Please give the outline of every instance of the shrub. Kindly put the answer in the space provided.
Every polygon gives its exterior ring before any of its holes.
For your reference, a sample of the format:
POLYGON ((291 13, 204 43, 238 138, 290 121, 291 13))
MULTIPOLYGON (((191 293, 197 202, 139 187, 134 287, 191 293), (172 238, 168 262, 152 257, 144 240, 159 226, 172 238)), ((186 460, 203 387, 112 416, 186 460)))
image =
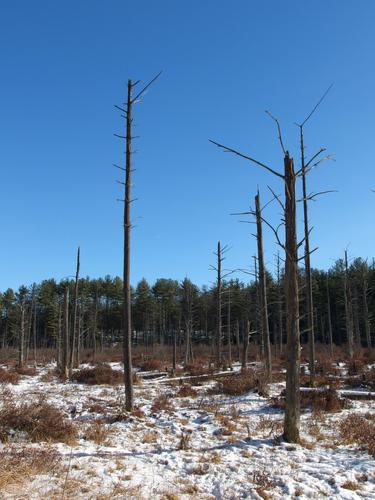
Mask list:
POLYGON ((351 376, 357 375, 361 375, 364 371, 365 366, 363 361, 358 359, 354 359, 349 362, 348 367, 348 375, 351 376))
POLYGON ((103 384, 110 385, 117 385, 123 383, 123 372, 119 370, 113 370, 109 365, 105 364, 101 364, 91 368, 84 368, 74 372, 72 376, 72 380, 82 384, 93 385, 99 385, 103 384))
POLYGON ((224 377, 218 380, 218 389, 220 393, 231 395, 241 395, 255 389, 262 395, 266 395, 266 388, 267 382, 263 374, 250 369, 246 369, 236 374, 224 377))
POLYGON ((189 397, 196 398, 198 394, 198 391, 191 386, 186 384, 187 385, 183 385, 179 390, 177 394, 178 397, 189 397))
POLYGON ((16 366, 14 370, 20 375, 33 376, 34 376, 38 373, 37 372, 35 367, 21 366, 16 366))
POLYGON ((375 456, 375 422, 368 420, 364 415, 353 413, 355 414, 348 415, 344 420, 340 422, 339 428, 340 434, 345 443, 356 443, 366 448, 371 456, 375 456))
POLYGON ((142 371, 161 371, 163 368, 163 364, 161 360, 159 359, 152 358, 144 360, 137 364, 141 370, 142 371))
POLYGON ((310 407, 315 411, 336 412, 342 410, 345 406, 345 399, 340 398, 336 390, 329 388, 324 390, 308 391, 301 391, 301 408, 305 408, 310 407))
POLYGON ((24 403, 6 402, 0 410, 0 440, 4 442, 8 440, 10 436, 16 432, 23 432, 27 434, 30 440, 34 442, 45 441, 63 442, 68 443, 73 441, 76 436, 76 430, 72 423, 64 415, 59 409, 43 401, 36 401, 31 403, 24 403))
POLYGON ((0 368, 0 383, 18 384, 20 377, 18 373, 12 370, 11 371, 3 368, 0 368))
POLYGON ((173 406, 171 403, 169 398, 165 395, 161 395, 157 397, 156 397, 153 402, 151 407, 151 411, 152 413, 156 413, 162 411, 170 412, 173 411, 173 406))
POLYGON ((375 367, 372 367, 372 368, 364 372, 363 377, 363 381, 365 385, 371 389, 375 390, 375 367))

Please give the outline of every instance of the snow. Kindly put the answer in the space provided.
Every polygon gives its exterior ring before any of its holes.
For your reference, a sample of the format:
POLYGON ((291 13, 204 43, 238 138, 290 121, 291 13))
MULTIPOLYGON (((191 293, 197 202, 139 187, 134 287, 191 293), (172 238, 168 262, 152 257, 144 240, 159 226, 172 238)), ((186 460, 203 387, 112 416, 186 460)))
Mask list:
MULTIPOLYGON (((282 429, 283 413, 269 406, 269 400, 253 392, 240 396, 228 397, 210 392, 215 383, 204 379, 201 385, 193 387, 199 392, 196 398, 175 396, 181 384, 189 379, 148 379, 135 386, 135 402, 145 415, 133 416, 124 421, 102 424, 108 435, 104 443, 96 444, 84 437, 85 429, 96 419, 103 418, 103 414, 89 411, 94 403, 105 408, 107 416, 116 412, 123 398, 123 387, 89 386, 54 381, 42 382, 41 377, 51 366, 38 369, 38 376, 30 377, 24 376, 18 385, 10 386, 15 398, 25 401, 35 399, 41 394, 46 395, 48 402, 62 409, 70 417, 70 410, 73 405, 78 410, 74 419, 81 436, 74 445, 52 444, 63 456, 65 472, 59 476, 38 476, 22 486, 22 496, 33 498, 77 498, 206 499, 270 498, 274 499, 311 498, 375 499, 375 460, 356 446, 343 446, 338 438, 337 422, 353 411, 375 413, 374 401, 353 401, 352 408, 335 414, 326 414, 320 419, 309 412, 303 412, 301 423, 304 445, 291 445, 278 440, 282 429), (156 397, 164 394, 170 395, 171 410, 152 413, 151 406, 156 397), (181 436, 187 436, 188 445, 186 450, 180 449, 181 436), (343 487, 350 480, 358 487, 354 490, 343 487), (322 436, 309 432, 314 424, 322 436)), ((283 383, 271 385, 270 393, 277 396, 284 387, 283 383)), ((22 498, 9 492, 0 498, 22 498)), ((35 444, 40 447, 47 444, 35 444)))

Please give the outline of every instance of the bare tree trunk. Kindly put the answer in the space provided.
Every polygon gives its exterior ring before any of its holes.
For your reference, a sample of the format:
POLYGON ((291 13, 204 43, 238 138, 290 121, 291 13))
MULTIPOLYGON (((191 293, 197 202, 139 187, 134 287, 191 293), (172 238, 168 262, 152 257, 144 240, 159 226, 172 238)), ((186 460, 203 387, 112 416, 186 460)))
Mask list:
POLYGON ((77 310, 78 321, 77 330, 77 342, 76 361, 76 365, 77 369, 80 365, 81 347, 82 338, 81 329, 81 308, 79 304, 78 303, 77 310))
POLYGON ((78 293, 80 265, 80 248, 79 246, 77 251, 76 270, 75 281, 74 298, 73 321, 73 330, 72 335, 70 356, 69 367, 71 371, 77 364, 77 325, 78 319, 77 315, 78 305, 78 293))
POLYGON ((217 286, 216 309, 216 367, 220 368, 221 364, 221 360, 222 322, 222 274, 221 269, 222 261, 221 248, 221 244, 219 240, 217 247, 217 286))
POLYGON ((239 326, 239 322, 237 318, 236 323, 235 329, 236 339, 237 355, 238 363, 240 360, 240 341, 239 326))
POLYGON ((126 154, 125 177, 124 225, 124 250, 123 273, 123 291, 124 295, 123 310, 123 325, 124 331, 123 346, 124 368, 124 374, 125 396, 126 400, 125 405, 127 411, 133 411, 134 402, 131 343, 131 299, 130 276, 130 250, 131 222, 130 218, 131 198, 132 151, 132 107, 133 103, 132 96, 132 91, 133 85, 131 80, 128 80, 128 86, 126 112, 126 154))
POLYGON ((36 301, 34 297, 34 305, 33 310, 34 308, 33 319, 33 353, 34 363, 35 369, 37 366, 37 312, 36 301))
POLYGON ((60 372, 61 372, 62 362, 62 324, 61 317, 62 313, 61 309, 61 305, 59 302, 58 311, 58 321, 57 342, 57 366, 60 372))
POLYGON ((255 198, 255 210, 257 229, 258 265, 259 263, 259 289, 261 321, 263 352, 265 363, 267 380, 271 383, 272 377, 272 364, 271 353, 270 338, 268 314, 267 294, 266 279, 266 275, 264 263, 263 248, 262 221, 261 214, 260 199, 259 190, 255 198))
POLYGON ((301 170, 303 194, 304 226, 305 250, 304 259, 305 257, 305 284, 307 323, 309 343, 309 361, 310 381, 310 385, 314 387, 315 381, 315 345, 314 314, 312 280, 310 257, 310 234, 308 214, 306 178, 305 152, 303 130, 303 126, 300 126, 300 137, 301 159, 301 170))
POLYGON ((250 333, 250 321, 247 321, 243 333, 243 344, 242 357, 241 370, 245 370, 247 366, 248 354, 249 337, 250 333))
POLYGON ((296 206, 295 185, 296 179, 293 160, 286 151, 284 160, 285 174, 284 173, 285 189, 285 289, 286 313, 287 349, 288 356, 287 361, 286 386, 286 404, 284 424, 284 439, 289 442, 299 442, 300 438, 299 432, 300 426, 300 340, 299 317, 298 276, 298 254, 296 224, 296 206))
POLYGON ((279 332, 279 336, 280 354, 282 354, 283 348, 283 321, 282 300, 281 284, 280 273, 280 257, 278 252, 277 257, 277 278, 278 300, 278 314, 279 332))
POLYGON ((69 359, 69 289, 67 285, 64 291, 63 316, 63 332, 62 339, 63 343, 62 348, 62 357, 61 370, 60 372, 63 379, 69 379, 69 365, 68 367, 69 359))
POLYGON ((333 334, 332 329, 331 310, 330 299, 329 286, 328 273, 327 275, 326 283, 327 301, 327 306, 328 330, 329 336, 330 354, 331 359, 333 356, 333 334))
POLYGON ((228 304, 227 325, 227 332, 228 352, 228 364, 230 369, 232 369, 232 360, 231 339, 231 300, 230 289, 227 291, 229 292, 228 299, 228 304))
POLYGON ((351 359, 353 358, 353 343, 354 345, 353 336, 353 321, 351 309, 351 292, 349 282, 348 269, 348 265, 347 250, 345 250, 344 265, 345 266, 344 273, 344 298, 345 306, 346 328, 348 349, 348 353, 351 359))
POLYGON ((25 354, 24 356, 25 338, 25 301, 26 300, 22 299, 21 304, 21 318, 20 327, 19 346, 18 366, 22 367, 24 366, 24 362, 25 354))

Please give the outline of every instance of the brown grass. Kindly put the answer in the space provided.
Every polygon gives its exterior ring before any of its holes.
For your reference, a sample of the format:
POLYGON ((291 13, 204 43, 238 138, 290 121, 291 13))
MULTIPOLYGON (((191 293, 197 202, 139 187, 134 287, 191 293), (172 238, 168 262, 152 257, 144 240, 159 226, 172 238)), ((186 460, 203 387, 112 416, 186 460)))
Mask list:
POLYGON ((354 413, 346 417, 340 424, 339 428, 341 437, 346 444, 356 443, 368 450, 369 454, 375 457, 375 422, 371 419, 366 418, 366 415, 358 414, 354 413))
POLYGON ((192 385, 184 384, 179 390, 177 394, 178 397, 189 397, 196 398, 198 395, 198 391, 191 386, 192 385))
POLYGON ((141 361, 137 363, 137 365, 141 370, 142 371, 159 371, 163 370, 164 366, 162 361, 159 359, 153 358, 149 358, 151 359, 146 359, 141 361))
POLYGON ((41 400, 30 403, 22 403, 18 404, 13 401, 5 403, 0 410, 0 440, 4 442, 8 441, 14 433, 26 433, 29 439, 34 442, 46 441, 70 443, 73 442, 76 436, 76 430, 72 422, 68 420, 60 410, 44 401, 41 400))
POLYGON ((104 424, 100 419, 96 419, 88 425, 85 431, 84 438, 91 441, 98 445, 108 445, 110 441, 109 438, 113 435, 115 431, 109 426, 104 424))
POLYGON ((59 453, 51 448, 41 449, 37 449, 29 447, 22 447, 22 450, 12 446, 0 452, 0 490, 4 495, 13 485, 22 485, 25 481, 30 480, 36 475, 45 474, 52 474, 57 472, 61 466, 61 457, 59 453))
POLYGON ((101 364, 91 368, 84 368, 74 372, 72 376, 72 380, 82 384, 93 385, 120 385, 123 381, 123 375, 122 371, 118 370, 113 370, 110 365, 105 364, 101 364))
POLYGON ((30 376, 34 376, 38 373, 37 372, 35 367, 23 366, 15 366, 14 370, 20 375, 30 376))
MULTIPOLYGON (((311 409, 315 412, 337 412, 345 408, 348 403, 345 399, 340 398, 336 390, 332 388, 327 388, 329 389, 305 391, 301 391, 301 409, 311 409)), ((271 398, 270 407, 285 410, 285 391, 283 391, 280 396, 271 398)))

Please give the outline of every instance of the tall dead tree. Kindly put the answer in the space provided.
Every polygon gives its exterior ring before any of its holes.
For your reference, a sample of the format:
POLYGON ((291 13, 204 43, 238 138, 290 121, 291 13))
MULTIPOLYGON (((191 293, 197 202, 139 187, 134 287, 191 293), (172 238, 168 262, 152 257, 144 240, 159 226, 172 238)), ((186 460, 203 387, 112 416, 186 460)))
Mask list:
POLYGON ((222 254, 221 245, 220 241, 218 241, 216 254, 217 258, 217 275, 216 298, 216 366, 218 369, 221 365, 221 355, 222 333, 222 263, 223 259, 222 254))
POLYGON ((60 376, 64 379, 68 379, 69 375, 69 289, 68 284, 64 290, 63 311, 62 334, 62 352, 61 361, 60 376))
POLYGON ((353 320, 352 309, 351 289, 349 281, 348 261, 347 250, 345 250, 344 259, 344 295, 345 313, 346 327, 347 341, 348 353, 351 359, 353 358, 354 350, 353 320))
POLYGON ((78 338, 77 330, 78 322, 78 314, 77 316, 78 308, 78 303, 79 283, 80 261, 80 247, 78 247, 77 252, 76 268, 75 281, 74 295, 73 316, 71 347, 70 354, 70 358, 69 365, 71 370, 78 365, 78 358, 77 360, 78 352, 77 340, 78 338))
POLYGON ((228 365, 232 370, 232 354, 231 333, 231 298, 230 287, 228 290, 228 295, 227 316, 227 335, 228 355, 228 365))
POLYGON ((328 329, 329 338, 330 352, 330 356, 332 359, 333 355, 333 334, 332 329, 331 308, 330 298, 329 285, 329 276, 327 272, 326 284, 327 304, 327 309, 328 329))
MULTIPOLYGON (((225 151, 237 155, 263 168, 283 181, 285 194, 285 200, 284 205, 278 196, 272 192, 282 208, 285 228, 285 245, 280 240, 278 231, 262 217, 263 221, 273 230, 278 244, 285 250, 285 295, 286 317, 287 347, 286 401, 284 424, 284 440, 291 442, 299 442, 300 416, 300 336, 299 313, 298 276, 298 249, 303 243, 304 239, 298 243, 297 239, 296 216, 296 178, 302 174, 301 170, 295 171, 293 160, 284 146, 279 121, 270 115, 276 122, 279 136, 279 140, 284 156, 284 170, 282 174, 259 161, 234 149, 211 140, 211 142, 225 151)), ((305 165, 305 175, 324 159, 317 159, 324 149, 320 149, 305 165)), ((318 193, 314 195, 309 195, 309 199, 314 198, 318 193)))
POLYGON ((131 219, 130 215, 132 202, 131 195, 132 159, 132 145, 133 105, 141 99, 146 91, 161 74, 161 71, 139 92, 134 96, 133 91, 139 81, 135 82, 129 79, 127 86, 127 100, 124 107, 116 106, 121 112, 124 119, 125 117, 125 136, 114 134, 118 137, 124 140, 126 145, 125 158, 125 168, 119 167, 125 174, 125 182, 121 182, 124 186, 124 200, 123 225, 124 229, 123 276, 123 347, 124 369, 125 401, 125 406, 127 411, 133 411, 134 402, 131 345, 132 333, 131 310, 130 262, 130 256, 131 248, 130 244, 131 232, 131 219))
POLYGON ((278 251, 277 255, 277 259, 276 264, 277 268, 276 272, 277 276, 277 293, 278 317, 279 339, 279 346, 280 354, 282 353, 283 349, 283 321, 282 298, 281 284, 280 261, 280 256, 278 251))
MULTIPOLYGON (((308 207, 308 201, 311 199, 307 192, 307 181, 306 177, 309 170, 311 170, 311 163, 310 168, 306 165, 305 154, 304 129, 305 126, 323 101, 332 87, 332 84, 326 91, 302 123, 298 125, 300 133, 301 174, 302 184, 302 196, 304 219, 304 237, 305 249, 304 253, 305 269, 305 287, 306 307, 307 327, 309 343, 309 361, 310 383, 313 387, 315 383, 315 336, 314 315, 313 292, 311 266, 310 257, 311 253, 310 246, 310 234, 311 230, 309 226, 308 207)), ((317 158, 324 150, 322 147, 317 154, 317 158)), ((330 157, 324 158, 329 159, 330 157)))
POLYGON ((272 376, 272 368, 271 351, 270 338, 268 314, 267 291, 265 264, 264 266, 263 244, 262 219, 262 212, 260 204, 260 200, 259 189, 255 198, 255 212, 257 232, 256 234, 258 253, 259 275, 259 291, 260 305, 261 327, 262 336, 263 354, 265 362, 267 380, 271 382, 272 376))

